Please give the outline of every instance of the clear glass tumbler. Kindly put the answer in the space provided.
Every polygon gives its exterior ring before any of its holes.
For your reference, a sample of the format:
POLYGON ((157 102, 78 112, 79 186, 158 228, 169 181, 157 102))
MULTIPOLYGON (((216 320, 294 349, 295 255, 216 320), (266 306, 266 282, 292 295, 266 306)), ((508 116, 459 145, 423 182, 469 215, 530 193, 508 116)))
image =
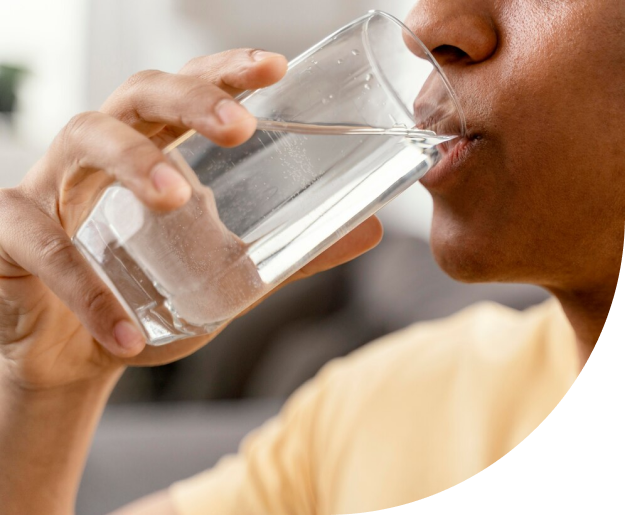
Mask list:
POLYGON ((252 138, 237 148, 222 148, 190 130, 166 149, 169 158, 191 183, 194 193, 189 203, 172 213, 148 211, 125 187, 115 184, 107 188, 72 240, 143 329, 149 344, 160 345, 189 336, 210 333, 260 298, 424 175, 440 160, 437 145, 465 132, 463 116, 450 85, 432 55, 410 30, 388 13, 372 11, 329 36, 289 63, 288 73, 279 83, 267 88, 242 94, 238 100, 259 119, 258 129, 252 138))

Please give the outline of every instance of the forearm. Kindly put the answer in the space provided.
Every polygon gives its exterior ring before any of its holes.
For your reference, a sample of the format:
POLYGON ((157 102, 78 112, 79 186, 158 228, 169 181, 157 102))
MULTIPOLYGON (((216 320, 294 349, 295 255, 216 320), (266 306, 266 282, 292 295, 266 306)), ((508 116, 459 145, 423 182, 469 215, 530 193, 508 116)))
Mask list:
POLYGON ((44 391, 25 390, 14 385, 0 374, 0 496, 3 515, 22 515, 28 513, 44 513, 48 515, 67 515, 73 513, 76 493, 94 432, 111 390, 122 372, 121 368, 97 380, 44 391))

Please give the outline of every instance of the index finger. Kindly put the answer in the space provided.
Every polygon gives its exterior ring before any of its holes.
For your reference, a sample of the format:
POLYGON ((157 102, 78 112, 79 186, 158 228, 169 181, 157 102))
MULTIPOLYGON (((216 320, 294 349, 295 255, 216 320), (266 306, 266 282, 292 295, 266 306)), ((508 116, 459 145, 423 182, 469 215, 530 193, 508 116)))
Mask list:
POLYGON ((191 75, 208 81, 232 95, 240 93, 245 90, 257 89, 269 86, 279 81, 286 73, 288 66, 286 58, 280 54, 257 49, 235 49, 212 55, 198 57, 189 61, 178 73, 185 75, 191 75))
MULTIPOLYGON (((287 71, 287 59, 280 54, 248 49, 239 49, 208 56, 195 58, 187 63, 176 76, 155 71, 145 71, 134 75, 108 98, 100 110, 126 123, 147 136, 151 136, 162 130, 166 123, 182 130, 192 128, 182 120, 164 116, 163 111, 167 104, 174 106, 181 115, 180 106, 184 101, 201 102, 200 97, 207 94, 202 88, 206 90, 212 87, 220 88, 224 94, 233 95, 247 89, 256 89, 268 86, 280 80, 287 71), (184 86, 192 83, 199 84, 194 95, 190 94, 189 88, 184 86), (170 76, 166 83, 161 79, 170 76)), ((201 111, 203 105, 196 105, 197 111, 201 111)))

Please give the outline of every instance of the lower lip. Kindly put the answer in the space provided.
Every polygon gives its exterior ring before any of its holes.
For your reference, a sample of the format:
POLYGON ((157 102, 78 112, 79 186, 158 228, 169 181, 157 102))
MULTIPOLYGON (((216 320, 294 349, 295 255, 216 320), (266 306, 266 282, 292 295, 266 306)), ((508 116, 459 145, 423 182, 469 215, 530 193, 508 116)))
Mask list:
POLYGON ((440 149, 441 157, 440 161, 420 179, 421 184, 429 190, 435 190, 448 189, 453 186, 453 183, 457 182, 461 176, 461 170, 463 165, 472 152, 477 142, 478 138, 470 138, 463 137, 451 141, 447 144, 443 144, 440 149))

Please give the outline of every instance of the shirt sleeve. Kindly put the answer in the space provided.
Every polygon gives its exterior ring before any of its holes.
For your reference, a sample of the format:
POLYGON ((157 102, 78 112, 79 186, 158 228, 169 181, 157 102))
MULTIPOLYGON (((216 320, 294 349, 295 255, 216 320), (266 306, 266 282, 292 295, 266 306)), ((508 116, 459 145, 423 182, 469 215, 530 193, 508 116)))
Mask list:
POLYGON ((243 440, 238 454, 224 457, 214 468, 182 481, 173 484, 169 489, 176 511, 180 515, 218 514, 223 515, 283 515, 296 513, 303 515, 315 513, 315 490, 313 452, 314 415, 320 401, 320 378, 316 378, 301 387, 289 400, 279 415, 266 423, 243 440))

